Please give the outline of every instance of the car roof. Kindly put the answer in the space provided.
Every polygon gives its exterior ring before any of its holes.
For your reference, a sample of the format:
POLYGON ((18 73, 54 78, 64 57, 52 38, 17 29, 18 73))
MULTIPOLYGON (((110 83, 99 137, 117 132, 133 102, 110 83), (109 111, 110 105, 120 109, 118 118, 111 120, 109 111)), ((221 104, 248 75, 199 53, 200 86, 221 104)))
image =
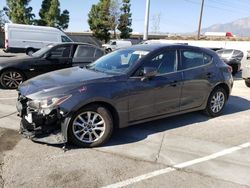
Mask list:
POLYGON ((142 44, 134 45, 130 47, 129 47, 125 49, 134 50, 138 50, 149 51, 153 51, 164 47, 171 46, 170 44, 162 44, 158 43, 160 44, 142 44))
POLYGON ((184 44, 176 43, 176 44, 158 43, 154 43, 152 44, 144 44, 134 45, 128 48, 124 48, 126 49, 142 51, 147 51, 151 52, 163 49, 169 47, 169 48, 174 47, 177 49, 195 50, 198 50, 203 52, 214 57, 215 56, 217 56, 217 53, 214 51, 210 49, 201 47, 195 46, 184 44))
POLYGON ((101 48, 100 47, 93 44, 80 42, 65 42, 61 43, 52 43, 48 45, 52 45, 53 47, 57 46, 70 44, 70 45, 74 44, 79 45, 86 45, 94 47, 99 49, 103 49, 101 48))
POLYGON ((199 49, 207 51, 213 51, 211 50, 195 46, 192 46, 184 44, 168 44, 164 43, 166 44, 160 43, 154 43, 150 44, 142 44, 134 45, 128 48, 125 48, 131 50, 136 50, 151 51, 158 50, 162 48, 171 47, 181 48, 188 49, 199 49))

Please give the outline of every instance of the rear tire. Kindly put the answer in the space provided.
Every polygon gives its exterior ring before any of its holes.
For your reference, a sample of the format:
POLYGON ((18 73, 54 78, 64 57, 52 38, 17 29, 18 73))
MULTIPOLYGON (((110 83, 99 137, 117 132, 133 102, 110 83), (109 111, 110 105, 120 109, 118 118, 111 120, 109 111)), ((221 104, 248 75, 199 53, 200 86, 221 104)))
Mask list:
POLYGON ((248 87, 250 87, 250 80, 245 80, 245 85, 248 87))
POLYGON ((26 54, 30 56, 32 56, 32 54, 36 51, 34 49, 30 48, 29 47, 26 51, 26 54))
POLYGON ((223 88, 219 87, 216 87, 211 93, 208 99, 206 109, 204 110, 206 114, 210 117, 216 117, 222 114, 222 112, 224 108, 225 104, 227 100, 227 96, 226 92, 223 88))
POLYGON ((84 108, 75 113, 72 117, 69 124, 68 129, 68 136, 69 142, 80 147, 94 147, 102 145, 106 142, 108 141, 112 134, 113 130, 113 122, 112 117, 110 113, 105 107, 96 105, 91 105, 89 106, 84 108))

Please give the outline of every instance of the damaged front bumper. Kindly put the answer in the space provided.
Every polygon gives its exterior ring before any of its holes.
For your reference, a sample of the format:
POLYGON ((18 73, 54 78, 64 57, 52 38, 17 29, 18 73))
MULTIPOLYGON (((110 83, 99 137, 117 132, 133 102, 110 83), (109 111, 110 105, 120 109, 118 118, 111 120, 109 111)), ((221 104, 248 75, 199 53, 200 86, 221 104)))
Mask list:
POLYGON ((66 126, 66 119, 63 112, 59 107, 55 107, 46 111, 41 112, 41 111, 33 107, 29 107, 29 102, 32 100, 20 95, 19 95, 17 103, 18 116, 22 117, 20 125, 20 133, 25 137, 37 142, 45 143, 50 144, 63 144, 67 142, 67 132, 65 128, 66 126))

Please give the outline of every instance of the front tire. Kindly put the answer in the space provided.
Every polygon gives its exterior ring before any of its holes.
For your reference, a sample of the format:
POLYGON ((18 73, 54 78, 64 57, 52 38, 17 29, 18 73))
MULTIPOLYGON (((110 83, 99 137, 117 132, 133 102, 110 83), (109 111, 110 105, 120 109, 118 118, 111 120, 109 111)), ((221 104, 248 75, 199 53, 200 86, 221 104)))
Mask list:
POLYGON ((24 77, 22 73, 16 70, 7 70, 2 72, 0 78, 0 82, 1 86, 5 89, 14 89, 18 88, 19 84, 23 82, 24 81, 24 77))
POLYGON ((248 87, 250 87, 250 80, 245 80, 245 85, 248 87))
POLYGON ((206 114, 211 117, 216 117, 222 114, 222 112, 224 108, 225 104, 227 100, 227 96, 226 92, 223 88, 219 87, 216 87, 211 93, 208 99, 207 104, 205 111, 206 114))
POLYGON ((110 49, 109 47, 107 50, 106 48, 106 53, 111 53, 112 51, 111 47, 110 49))
POLYGON ((107 141, 108 141, 112 134, 113 130, 113 122, 112 117, 110 113, 105 107, 96 105, 91 105, 80 110, 73 115, 70 121, 68 129, 68 134, 69 142, 75 145, 82 147, 94 147, 102 145, 107 141))

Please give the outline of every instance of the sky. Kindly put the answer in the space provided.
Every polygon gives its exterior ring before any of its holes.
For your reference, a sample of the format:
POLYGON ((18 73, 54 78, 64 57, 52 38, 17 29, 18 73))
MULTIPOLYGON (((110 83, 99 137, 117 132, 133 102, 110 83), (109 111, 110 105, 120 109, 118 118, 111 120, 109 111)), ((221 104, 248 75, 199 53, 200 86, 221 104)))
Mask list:
MULTIPOLYGON (((197 30, 198 26, 201 4, 201 0, 151 0, 150 6, 149 27, 149 32, 154 31, 152 27, 153 17, 160 15, 159 32, 166 33, 182 33, 193 32, 197 30)), ((210 26, 214 24, 231 22, 239 18, 250 17, 250 0, 205 0, 202 24, 202 28, 210 26)), ((61 6, 61 10, 67 9, 70 13, 70 21, 68 31, 77 32, 81 32, 89 30, 89 27, 87 21, 88 17, 88 13, 90 10, 92 5, 97 3, 99 0, 60 0, 61 6)), ((144 29, 144 21, 146 0, 131 0, 132 24, 133 31, 142 33, 144 29)), ((30 6, 32 6, 37 18, 39 17, 38 14, 42 0, 31 0, 30 6)), ((0 9, 5 6, 5 0, 0 0, 0 9)))

